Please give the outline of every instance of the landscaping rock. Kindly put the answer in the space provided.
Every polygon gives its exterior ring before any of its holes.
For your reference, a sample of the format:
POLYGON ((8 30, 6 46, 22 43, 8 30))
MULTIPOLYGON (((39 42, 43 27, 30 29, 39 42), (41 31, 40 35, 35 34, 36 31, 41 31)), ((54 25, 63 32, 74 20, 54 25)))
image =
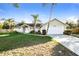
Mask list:
POLYGON ((60 44, 54 41, 52 41, 42 44, 34 45, 32 46, 19 48, 11 50, 5 51, 1 53, 0 52, 0 56, 58 56, 62 55, 60 56, 65 55, 63 56, 67 55, 69 56, 70 54, 72 56, 73 54, 75 56, 77 54, 75 54, 67 49, 67 48, 64 47, 60 44), (65 51, 63 53, 63 48, 65 51))

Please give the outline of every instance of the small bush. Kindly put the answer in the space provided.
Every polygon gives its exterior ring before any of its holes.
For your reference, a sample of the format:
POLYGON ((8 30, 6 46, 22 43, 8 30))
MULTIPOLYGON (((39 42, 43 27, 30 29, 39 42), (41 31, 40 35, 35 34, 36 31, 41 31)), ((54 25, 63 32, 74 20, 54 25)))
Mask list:
POLYGON ((45 35, 46 35, 46 30, 42 30, 42 34, 45 35))
POLYGON ((2 29, 3 25, 4 24, 0 24, 0 29, 2 29))
POLYGON ((39 29, 38 32, 36 32, 33 30, 29 32, 32 34, 41 34, 41 31, 39 29))
POLYGON ((39 29, 38 32, 35 34, 41 34, 41 31, 39 29))
POLYGON ((72 34, 79 34, 79 28, 76 28, 72 30, 72 34))
POLYGON ((69 35, 73 32, 70 30, 65 30, 63 33, 64 34, 69 35))
POLYGON ((35 31, 33 30, 29 32, 32 34, 35 34, 35 31))
POLYGON ((15 34, 20 33, 16 31, 11 32, 9 33, 14 33, 15 34))

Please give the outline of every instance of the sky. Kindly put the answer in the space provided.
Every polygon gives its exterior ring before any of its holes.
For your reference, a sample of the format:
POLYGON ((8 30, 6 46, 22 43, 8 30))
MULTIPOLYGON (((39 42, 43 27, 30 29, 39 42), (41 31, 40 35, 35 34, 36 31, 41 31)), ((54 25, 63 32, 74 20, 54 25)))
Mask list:
MULTIPOLYGON (((33 17, 30 15, 34 15, 38 14, 39 16, 39 20, 42 20, 40 21, 44 23, 47 22, 49 20, 50 8, 51 4, 48 4, 45 6, 44 7, 42 3, 20 3, 19 6, 21 7, 17 8, 16 8, 12 5, 14 4, 8 3, 0 3, 0 19, 4 18, 9 19, 7 18, 12 18, 17 22, 24 21, 30 23, 33 21, 33 17)), ((77 3, 57 3, 59 4, 55 4, 53 7, 52 14, 52 18, 51 19, 57 18, 58 19, 62 21, 69 20, 71 20, 76 21, 79 17, 79 4, 77 3)))

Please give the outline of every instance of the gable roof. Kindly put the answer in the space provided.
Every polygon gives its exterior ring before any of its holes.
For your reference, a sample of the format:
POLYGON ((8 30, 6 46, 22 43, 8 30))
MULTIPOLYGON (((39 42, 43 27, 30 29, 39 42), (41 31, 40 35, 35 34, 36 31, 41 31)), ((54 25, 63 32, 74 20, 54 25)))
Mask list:
POLYGON ((48 22, 51 22, 56 20, 57 21, 63 24, 64 25, 68 25, 55 18, 52 20, 51 20, 44 24, 42 25, 48 24, 48 22))

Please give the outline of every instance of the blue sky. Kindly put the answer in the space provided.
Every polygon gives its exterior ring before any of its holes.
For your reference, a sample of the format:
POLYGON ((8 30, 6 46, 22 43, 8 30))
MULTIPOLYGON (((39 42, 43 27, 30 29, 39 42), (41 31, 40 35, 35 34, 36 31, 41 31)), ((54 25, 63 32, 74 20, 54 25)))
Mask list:
MULTIPOLYGON (((42 4, 43 3, 34 3, 36 4, 32 3, 21 3, 19 8, 15 8, 11 3, 9 4, 1 3, 0 6, 0 19, 3 18, 14 18, 15 21, 19 22, 23 20, 27 22, 32 22, 33 20, 32 16, 30 15, 35 14, 39 14, 39 19, 43 22, 47 22, 49 17, 50 5, 52 4, 48 4, 48 5, 44 7, 42 4)), ((65 3, 61 4, 63 3, 59 3, 57 4, 53 7, 52 14, 52 19, 55 18, 57 18, 63 21, 69 19, 74 19, 75 21, 75 18, 79 18, 79 4, 77 3, 70 3, 72 4, 65 3)))

